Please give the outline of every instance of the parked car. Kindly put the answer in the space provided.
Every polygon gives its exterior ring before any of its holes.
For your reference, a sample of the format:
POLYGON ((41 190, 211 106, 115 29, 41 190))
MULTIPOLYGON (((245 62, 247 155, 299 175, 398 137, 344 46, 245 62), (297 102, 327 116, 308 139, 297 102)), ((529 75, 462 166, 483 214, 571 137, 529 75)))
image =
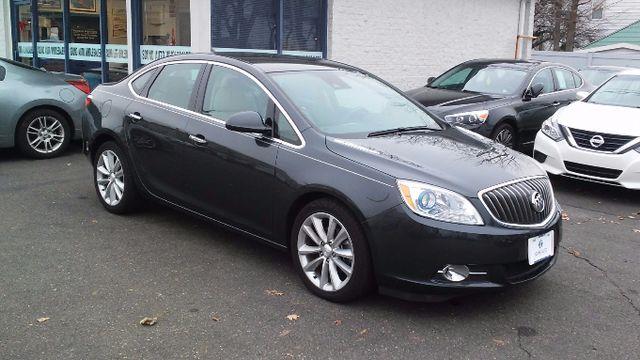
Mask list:
POLYGON ((628 70, 632 70, 633 69, 628 67, 606 66, 592 66, 579 70, 579 72, 581 75, 587 82, 595 87, 602 85, 603 83, 614 75, 621 72, 628 70))
POLYGON ((282 249, 288 249, 302 281, 316 295, 332 301, 347 301, 361 296, 377 284, 384 293, 412 298, 436 294, 449 296, 482 289, 498 288, 534 279, 554 265, 560 236, 559 209, 546 173, 532 159, 469 131, 445 124, 395 88, 361 69, 329 61, 277 56, 236 58, 196 54, 167 58, 146 66, 122 82, 100 86, 92 92, 84 126, 85 148, 94 168, 94 183, 98 198, 107 211, 118 213, 130 211, 141 195, 231 228, 282 249))
POLYGON ((81 76, 59 73, 52 73, 10 60, 0 58, 0 111, 3 115, 0 119, 0 148, 7 148, 17 146, 25 155, 36 158, 49 158, 57 156, 65 150, 72 139, 81 139, 81 117, 85 109, 86 96, 90 91, 88 84, 81 76))
POLYGON ((526 147, 530 150, 536 134, 544 120, 548 119, 556 110, 578 99, 578 92, 586 90, 587 85, 576 71, 564 65, 544 62, 496 59, 498 60, 471 60, 458 65, 436 78, 430 78, 427 85, 407 92, 412 97, 451 124, 467 128, 492 139, 510 148, 526 147))
POLYGON ((640 125, 636 120, 640 113, 640 70, 631 70, 615 75, 583 100, 570 105, 562 109, 545 122, 535 141, 534 157, 539 161, 544 169, 550 173, 634 189, 640 189, 640 125))

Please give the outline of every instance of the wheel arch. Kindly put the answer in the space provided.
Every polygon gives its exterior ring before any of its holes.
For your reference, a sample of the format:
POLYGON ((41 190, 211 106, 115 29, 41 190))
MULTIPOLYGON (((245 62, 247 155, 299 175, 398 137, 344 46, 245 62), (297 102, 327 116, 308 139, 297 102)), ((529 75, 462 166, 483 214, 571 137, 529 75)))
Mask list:
POLYGON ((111 141, 115 142, 116 144, 124 150, 125 148, 121 141, 116 133, 110 130, 106 129, 100 129, 92 136, 88 146, 89 157, 93 163, 96 153, 100 146, 106 142, 111 141))
POLYGON ((59 113, 63 116, 62 120, 66 122, 70 131, 71 139, 73 139, 75 135, 75 128, 73 120, 68 111, 62 107, 54 104, 37 104, 39 105, 29 106, 22 110, 17 117, 17 120, 14 126, 14 141, 17 141, 18 132, 17 130, 19 125, 25 118, 30 112, 41 110, 47 110, 54 111, 59 113))

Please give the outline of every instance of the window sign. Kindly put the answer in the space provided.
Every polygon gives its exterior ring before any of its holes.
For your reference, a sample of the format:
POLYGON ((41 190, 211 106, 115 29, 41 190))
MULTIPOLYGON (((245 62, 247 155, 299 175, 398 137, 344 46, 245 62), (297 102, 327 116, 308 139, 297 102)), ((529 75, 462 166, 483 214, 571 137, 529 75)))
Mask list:
MULTIPOLYGON (((69 54, 71 59, 98 62, 101 60, 101 53, 100 44, 69 43, 69 54)), ((37 46, 39 58, 58 59, 64 59, 64 45, 61 43, 47 43, 39 42, 37 46)), ((126 64, 128 61, 128 52, 127 45, 118 45, 106 44, 106 57, 108 62, 121 63, 126 64)), ((18 42, 18 53, 19 57, 32 58, 33 56, 32 42, 18 42)))
POLYGON ((156 60, 169 56, 176 55, 191 54, 191 47, 187 46, 171 46, 149 45, 141 45, 140 48, 141 59, 141 63, 145 65, 156 60))

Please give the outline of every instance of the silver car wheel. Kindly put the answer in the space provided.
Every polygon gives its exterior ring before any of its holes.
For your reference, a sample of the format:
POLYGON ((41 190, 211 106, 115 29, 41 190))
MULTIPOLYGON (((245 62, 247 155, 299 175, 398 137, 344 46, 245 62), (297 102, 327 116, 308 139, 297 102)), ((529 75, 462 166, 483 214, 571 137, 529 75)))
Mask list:
POLYGON ((507 147, 512 148, 514 144, 513 143, 513 135, 510 129, 505 128, 500 131, 495 137, 495 141, 507 147))
POLYGON ((344 287, 350 280, 354 269, 354 253, 351 238, 347 230, 339 220, 332 215, 322 212, 317 212, 306 218, 299 230, 297 245, 299 260, 303 270, 307 277, 315 286, 324 291, 337 291, 344 287))
POLYGON ((27 141, 30 147, 38 153, 47 154, 52 153, 59 149, 63 145, 65 138, 65 134, 64 127, 60 121, 60 120, 50 116, 39 116, 31 121, 27 128, 26 133, 27 141))
POLYGON ((96 167, 96 178, 97 186, 101 196, 105 203, 111 206, 116 206, 122 199, 124 192, 124 175, 121 162, 117 155, 111 150, 106 150, 99 155, 96 167))

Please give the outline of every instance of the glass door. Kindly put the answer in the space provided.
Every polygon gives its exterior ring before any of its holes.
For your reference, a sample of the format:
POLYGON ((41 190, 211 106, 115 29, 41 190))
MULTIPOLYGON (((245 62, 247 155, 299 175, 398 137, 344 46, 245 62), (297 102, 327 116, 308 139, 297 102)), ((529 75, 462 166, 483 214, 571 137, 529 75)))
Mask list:
POLYGON ((38 27, 37 50, 39 66, 49 71, 65 72, 64 38, 63 13, 62 0, 37 0, 38 27))
POLYGON ((127 38, 128 34, 127 29, 127 15, 126 0, 107 0, 106 12, 107 20, 106 48, 105 46, 107 69, 107 77, 108 81, 118 81, 128 75, 128 55, 127 38))
POLYGON ((141 0, 141 10, 142 36, 140 50, 140 61, 143 65, 164 57, 179 54, 186 54, 191 52, 190 11, 190 0, 141 0))

